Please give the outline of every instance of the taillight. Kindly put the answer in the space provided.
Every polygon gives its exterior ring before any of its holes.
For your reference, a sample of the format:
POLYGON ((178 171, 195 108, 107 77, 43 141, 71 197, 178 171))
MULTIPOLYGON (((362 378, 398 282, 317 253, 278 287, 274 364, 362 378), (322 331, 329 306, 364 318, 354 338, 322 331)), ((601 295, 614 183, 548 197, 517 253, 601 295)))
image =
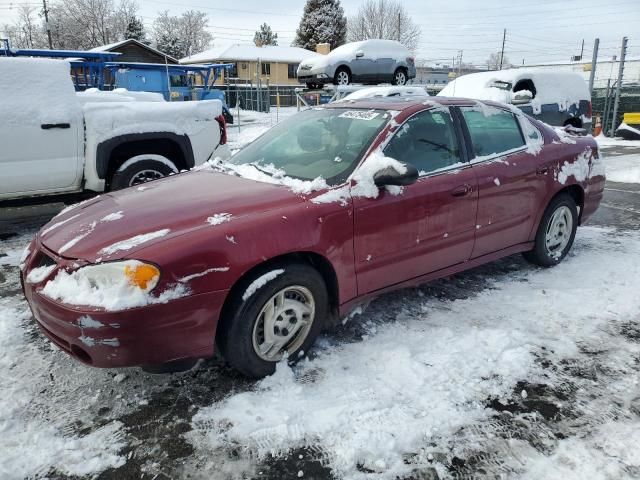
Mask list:
POLYGON ((219 125, 220 133, 220 143, 218 144, 222 145, 226 144, 227 140, 226 121, 223 115, 219 115, 216 119, 219 125))
POLYGON ((588 102, 587 107, 586 117, 591 118, 592 116, 592 102, 588 102))

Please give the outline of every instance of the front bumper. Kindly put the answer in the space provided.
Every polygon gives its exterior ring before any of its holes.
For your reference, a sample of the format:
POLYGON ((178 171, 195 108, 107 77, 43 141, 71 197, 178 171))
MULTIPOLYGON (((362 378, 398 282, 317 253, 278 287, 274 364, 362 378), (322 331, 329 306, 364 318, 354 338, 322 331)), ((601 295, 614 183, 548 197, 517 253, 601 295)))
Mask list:
POLYGON ((301 72, 298 76, 298 81, 301 83, 309 83, 324 84, 333 82, 333 77, 330 76, 324 73, 314 74, 301 72))
MULTIPOLYGON (((209 357, 213 355, 215 334, 219 316, 227 291, 218 291, 189 296, 173 300, 163 304, 156 304, 115 312, 100 310, 94 308, 65 305, 39 294, 39 290, 47 280, 39 284, 30 284, 24 280, 29 269, 27 264, 23 278, 24 294, 40 329, 59 348, 83 363, 97 367, 124 367, 160 364, 176 360, 209 357)), ((58 268, 48 277, 53 278, 57 272, 58 268)), ((38 252, 31 256, 36 257, 44 253, 38 252)))

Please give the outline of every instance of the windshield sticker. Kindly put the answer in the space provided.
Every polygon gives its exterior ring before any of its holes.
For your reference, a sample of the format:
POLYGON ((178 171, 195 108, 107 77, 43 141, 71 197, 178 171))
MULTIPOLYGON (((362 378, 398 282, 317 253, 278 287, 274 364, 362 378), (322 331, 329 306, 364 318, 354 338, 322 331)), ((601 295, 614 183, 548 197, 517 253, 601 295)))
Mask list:
POLYGON ((348 118, 366 120, 371 120, 379 116, 379 112, 372 111, 354 110, 346 111, 338 116, 344 118, 348 118))

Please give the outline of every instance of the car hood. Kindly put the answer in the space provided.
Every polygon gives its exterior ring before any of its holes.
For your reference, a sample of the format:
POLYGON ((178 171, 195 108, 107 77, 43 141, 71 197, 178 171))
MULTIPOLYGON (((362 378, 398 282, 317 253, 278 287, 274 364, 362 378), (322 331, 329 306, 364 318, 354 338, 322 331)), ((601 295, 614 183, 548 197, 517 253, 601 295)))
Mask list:
POLYGON ((184 234, 197 229, 210 227, 209 216, 214 224, 223 221, 223 214, 241 217, 280 208, 290 204, 304 201, 303 197, 294 193, 286 187, 205 170, 186 173, 170 177, 147 184, 99 196, 65 210, 43 227, 39 234, 40 240, 45 247, 63 257, 91 261, 98 261, 106 256, 111 259, 130 255, 134 251, 166 238, 184 234))

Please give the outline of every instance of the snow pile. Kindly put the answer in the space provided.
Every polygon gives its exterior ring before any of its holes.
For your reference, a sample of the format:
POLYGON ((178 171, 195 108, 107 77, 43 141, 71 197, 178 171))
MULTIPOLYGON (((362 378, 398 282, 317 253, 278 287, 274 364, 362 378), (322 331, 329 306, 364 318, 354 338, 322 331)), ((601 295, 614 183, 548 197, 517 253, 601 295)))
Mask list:
POLYGON ((116 252, 129 250, 133 248, 153 240, 166 236, 170 231, 170 229, 162 229, 160 230, 138 235, 115 243, 101 249, 98 253, 105 255, 110 255, 116 252))
POLYGON ((124 215, 123 216, 123 211, 118 211, 107 215, 102 218, 101 218, 100 222, 109 222, 121 219, 124 215))
POLYGON ((210 224, 211 225, 218 225, 229 221, 233 218, 231 214, 229 213, 217 213, 212 216, 207 218, 206 222, 210 224))
MULTIPOLYGON (((0 378, 0 450, 0 478, 7 479, 30 478, 45 478, 51 475, 50 469, 55 469, 57 476, 91 477, 103 470, 122 466, 126 459, 118 454, 125 445, 125 436, 120 422, 110 422, 83 436, 72 433, 77 430, 66 425, 59 425, 60 415, 39 403, 42 397, 51 397, 52 372, 56 373, 56 381, 61 380, 50 361, 51 352, 46 352, 46 361, 37 345, 29 345, 24 325, 32 322, 27 305, 22 301, 16 304, 14 300, 2 298, 0 304, 0 367, 2 371, 0 378), (38 410, 35 415, 31 408, 38 410)), ((64 410, 73 409, 73 405, 64 404, 64 410)), ((79 376, 77 370, 73 374, 79 376)))
POLYGON ((5 255, 0 256, 0 265, 18 266, 19 264, 23 263, 26 259, 28 255, 28 250, 23 251, 19 249, 11 250, 5 252, 4 251, 5 255))
POLYGON ((592 156, 591 148, 587 148, 584 152, 577 156, 575 160, 571 163, 567 161, 564 162, 560 170, 557 174, 557 181, 564 185, 570 176, 574 177, 576 181, 581 182, 590 177, 590 168, 589 163, 592 156))
MULTIPOLYGON (((375 324, 376 316, 368 309, 362 320, 371 324, 363 342, 331 345, 292 369, 282 362, 274 375, 261 381, 254 390, 227 396, 225 401, 200 410, 193 418, 194 431, 188 438, 199 449, 224 446, 244 448, 262 458, 272 454, 285 455, 293 449, 308 447, 320 450, 337 478, 403 478, 413 471, 435 467, 442 478, 452 476, 445 466, 455 454, 467 459, 477 449, 500 443, 497 465, 492 457, 473 457, 497 476, 505 464, 532 478, 549 478, 553 468, 538 471, 536 459, 511 450, 525 442, 495 421, 496 411, 486 405, 492 397, 505 405, 515 392, 522 399, 520 382, 539 383, 551 388, 562 388, 567 360, 579 362, 583 351, 611 351, 611 361, 633 365, 640 349, 634 342, 604 333, 636 318, 640 307, 636 281, 640 273, 640 236, 586 227, 577 232, 576 252, 554 269, 526 268, 507 275, 472 297, 456 300, 422 299, 410 291, 399 292, 390 312, 381 298, 378 316, 395 316, 395 321, 375 324), (547 360, 554 368, 544 367, 547 360), (578 277, 580 282, 566 281, 578 277)), ((565 440, 543 437, 534 414, 520 414, 513 422, 528 422, 535 443, 559 441, 557 453, 544 457, 543 464, 554 462, 568 472, 588 461, 593 473, 603 467, 612 472, 611 478, 621 478, 610 465, 637 464, 637 419, 606 415, 595 432, 581 426, 578 439, 565 440), (589 459, 585 449, 573 449, 585 440, 596 454, 589 459)), ((583 391, 576 408, 593 409, 588 391, 583 391)), ((601 400, 609 404, 614 391, 605 391, 601 400)), ((598 382, 584 379, 586 389, 598 382)), ((577 474, 570 478, 594 477, 577 474)))
POLYGON ((635 154, 631 155, 624 155, 606 158, 607 180, 624 183, 636 183, 640 184, 640 154, 635 154))
POLYGON ((260 182, 286 186, 294 193, 304 195, 309 194, 315 191, 328 188, 326 181, 320 176, 312 180, 303 180, 294 178, 287 176, 285 171, 277 168, 272 164, 262 165, 257 165, 252 163, 244 164, 234 164, 227 162, 221 162, 216 160, 207 164, 209 168, 229 174, 236 175, 251 180, 260 182))
POLYGON ((122 262, 101 264, 84 267, 70 273, 61 269, 54 278, 48 281, 40 291, 42 295, 69 305, 88 306, 100 308, 110 311, 118 311, 156 303, 164 303, 187 295, 189 291, 184 285, 179 284, 172 288, 166 290, 157 296, 151 296, 149 288, 145 289, 132 285, 126 273, 127 267, 134 269, 142 263, 134 260, 130 260, 122 262))
POLYGON ((201 272, 182 277, 177 280, 180 282, 187 282, 196 278, 199 278, 214 272, 224 272, 229 271, 230 267, 213 267, 215 268, 210 268, 201 272))
POLYGON ((253 281, 247 288, 242 297, 242 300, 245 301, 249 298, 259 289, 278 276, 285 272, 283 269, 277 269, 266 273, 253 281))
POLYGON ((581 100, 591 100, 587 84, 580 74, 566 71, 550 71, 545 69, 521 68, 468 74, 455 79, 444 87, 438 96, 463 97, 495 101, 510 104, 515 94, 511 92, 520 80, 532 80, 536 88, 536 95, 531 104, 534 114, 540 114, 542 105, 551 104, 557 104, 560 111, 567 111, 571 105, 578 105, 581 100), (509 89, 498 88, 496 82, 500 85, 512 84, 509 89))
POLYGON ((350 101, 364 98, 385 97, 393 96, 400 97, 428 97, 429 95, 425 89, 421 87, 413 87, 409 86, 405 87, 397 86, 392 86, 386 87, 371 87, 359 89, 347 95, 338 102, 350 101))
POLYGON ((93 102, 131 102, 135 101, 158 102, 165 102, 163 95, 159 93, 138 91, 129 91, 124 88, 119 88, 109 91, 102 91, 95 88, 90 88, 82 92, 76 92, 77 97, 82 104, 93 102))
POLYGON ((32 269, 29 273, 26 278, 27 283, 36 284, 40 283, 46 279, 55 269, 56 264, 48 266, 43 266, 32 269))
POLYGON ((160 132, 170 132, 179 135, 193 136, 205 129, 212 129, 211 122, 218 116, 222 114, 222 104, 218 99, 193 102, 108 102, 88 103, 83 105, 86 127, 87 151, 95 151, 98 144, 110 138, 131 133, 160 132))
MULTIPOLYGON (((11 126, 23 127, 28 126, 34 126, 39 128, 41 124, 76 123, 81 115, 80 105, 76 97, 74 87, 69 74, 71 65, 66 61, 47 59, 21 58, 10 58, 0 57, 0 115, 4 127, 11 126), (23 83, 28 81, 28 88, 24 88, 23 83)), ((9 144, 9 139, 5 138, 0 128, 0 143, 5 145, 9 144)))
MULTIPOLYGON (((375 198, 379 195, 380 188, 375 184, 374 178, 375 174, 386 168, 390 167, 402 174, 406 172, 406 166, 400 162, 390 157, 385 156, 381 150, 376 150, 370 154, 364 162, 360 165, 352 176, 355 185, 351 186, 348 184, 338 188, 330 190, 312 199, 312 202, 317 204, 338 202, 344 206, 350 197, 375 198)), ((402 192, 402 188, 397 186, 386 186, 387 191, 396 196, 402 192)))

